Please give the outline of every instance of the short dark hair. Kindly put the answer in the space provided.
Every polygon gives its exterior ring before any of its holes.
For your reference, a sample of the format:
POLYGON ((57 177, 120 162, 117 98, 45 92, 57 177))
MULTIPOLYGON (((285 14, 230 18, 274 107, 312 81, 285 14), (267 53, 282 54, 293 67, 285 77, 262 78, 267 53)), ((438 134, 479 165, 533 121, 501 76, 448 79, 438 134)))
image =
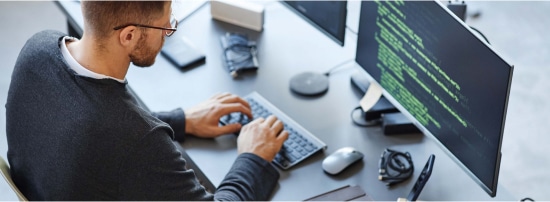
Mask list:
POLYGON ((88 32, 92 32, 93 35, 99 39, 103 39, 109 36, 114 31, 113 28, 121 25, 130 23, 145 24, 149 24, 153 21, 161 17, 164 13, 164 6, 169 1, 81 1, 84 20, 88 32))

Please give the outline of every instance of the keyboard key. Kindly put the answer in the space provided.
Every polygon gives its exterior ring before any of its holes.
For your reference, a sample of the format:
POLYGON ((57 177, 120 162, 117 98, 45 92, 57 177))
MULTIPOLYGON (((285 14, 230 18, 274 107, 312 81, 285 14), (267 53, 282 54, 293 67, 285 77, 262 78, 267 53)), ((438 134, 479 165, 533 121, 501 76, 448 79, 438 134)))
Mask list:
POLYGON ((307 145, 303 148, 308 151, 309 151, 309 152, 314 150, 314 148, 309 145, 307 145))

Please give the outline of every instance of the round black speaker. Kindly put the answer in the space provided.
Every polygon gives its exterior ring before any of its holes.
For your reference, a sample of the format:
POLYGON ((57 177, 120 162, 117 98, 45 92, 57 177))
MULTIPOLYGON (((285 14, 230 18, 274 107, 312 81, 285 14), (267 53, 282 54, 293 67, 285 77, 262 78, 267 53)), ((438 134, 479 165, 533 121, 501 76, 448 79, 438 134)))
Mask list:
POLYGON ((298 74, 292 77, 290 81, 290 89, 294 92, 303 95, 310 96, 319 95, 324 93, 328 91, 329 83, 328 77, 323 74, 312 72, 306 72, 298 74))

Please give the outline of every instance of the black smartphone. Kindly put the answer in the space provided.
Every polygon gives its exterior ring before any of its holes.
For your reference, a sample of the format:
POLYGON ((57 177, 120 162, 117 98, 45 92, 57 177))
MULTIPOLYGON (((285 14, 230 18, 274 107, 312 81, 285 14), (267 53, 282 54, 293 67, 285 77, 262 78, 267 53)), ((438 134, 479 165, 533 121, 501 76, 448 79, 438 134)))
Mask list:
POLYGON ((407 198, 408 201, 416 201, 416 200, 420 194, 424 186, 428 180, 431 175, 435 159, 435 155, 431 154, 425 166, 419 176, 412 189, 407 198))
POLYGON ((205 62, 205 56, 203 53, 184 37, 174 37, 172 38, 167 38, 167 39, 162 49, 161 53, 173 64, 180 69, 185 69, 194 66, 199 65, 205 62))

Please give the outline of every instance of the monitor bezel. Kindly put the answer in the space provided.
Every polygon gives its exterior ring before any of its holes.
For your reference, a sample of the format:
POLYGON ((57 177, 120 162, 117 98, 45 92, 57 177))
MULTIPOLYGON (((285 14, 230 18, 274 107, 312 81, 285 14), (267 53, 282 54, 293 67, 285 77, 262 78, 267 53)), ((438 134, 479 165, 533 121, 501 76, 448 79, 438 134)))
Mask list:
POLYGON ((344 4, 343 8, 341 8, 340 12, 343 12, 343 16, 344 16, 340 25, 339 30, 343 30, 341 38, 338 38, 341 36, 335 36, 317 23, 312 20, 307 16, 296 8, 290 4, 288 3, 289 2, 284 0, 280 2, 287 7, 292 11, 308 22, 310 24, 314 26, 314 27, 322 32, 330 38, 341 46, 344 46, 345 42, 346 31, 347 23, 347 1, 337 1, 339 2, 343 2, 344 4))
MULTIPOLYGON (((510 70, 506 95, 506 99, 504 104, 503 115, 501 122, 500 134, 497 152, 497 158, 495 162, 495 169, 491 188, 486 185, 465 165, 434 135, 426 128, 396 100, 382 87, 382 95, 384 96, 402 113, 424 134, 435 141, 440 148, 463 170, 486 192, 492 197, 496 196, 502 153, 502 143, 507 113, 511 87, 514 67, 501 56, 498 52, 472 29, 454 14, 445 6, 440 2, 436 0, 432 0, 435 2, 461 25, 493 52, 497 56, 505 63, 509 66, 510 70)), ((356 57, 355 61, 356 65, 360 67, 370 82, 380 86, 379 82, 370 75, 357 61, 357 50, 356 53, 356 57)))

